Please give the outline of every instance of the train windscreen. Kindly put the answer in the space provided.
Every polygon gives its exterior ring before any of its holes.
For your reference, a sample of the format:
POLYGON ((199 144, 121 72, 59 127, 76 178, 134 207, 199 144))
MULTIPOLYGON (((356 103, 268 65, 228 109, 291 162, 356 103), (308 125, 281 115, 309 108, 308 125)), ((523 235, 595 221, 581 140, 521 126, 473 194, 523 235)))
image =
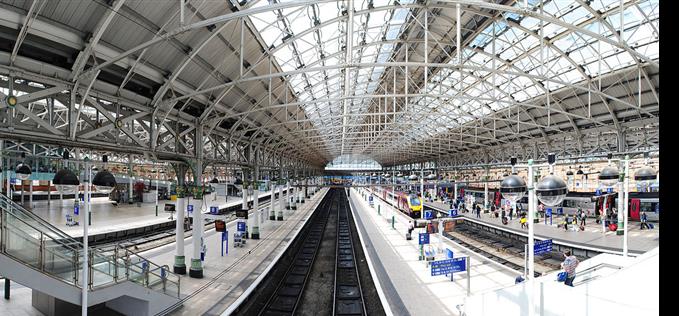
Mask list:
POLYGON ((411 196, 410 199, 410 204, 413 206, 420 206, 420 199, 416 196, 411 196))

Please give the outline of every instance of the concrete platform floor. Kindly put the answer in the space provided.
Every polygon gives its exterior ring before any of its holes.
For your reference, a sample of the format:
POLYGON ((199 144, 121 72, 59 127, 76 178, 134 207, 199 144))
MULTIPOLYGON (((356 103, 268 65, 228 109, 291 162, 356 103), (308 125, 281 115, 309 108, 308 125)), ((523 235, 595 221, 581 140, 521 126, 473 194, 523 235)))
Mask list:
MULTIPOLYGON (((452 282, 449 276, 432 276, 426 262, 418 260, 419 248, 417 235, 421 229, 413 230, 413 239, 409 241, 405 239, 409 219, 403 214, 380 200, 375 201, 375 206, 371 208, 356 190, 352 188, 351 195, 352 205, 357 224, 361 230, 365 245, 387 300, 394 315, 458 315, 457 305, 464 303, 467 292, 467 272, 455 273, 452 282), (390 222, 392 214, 396 220, 393 229, 390 222), (377 204, 381 204, 380 215, 377 211, 377 204)), ((430 234, 430 245, 436 249, 441 246, 443 252, 437 253, 436 260, 446 259, 445 248, 451 249, 456 257, 471 256, 471 295, 512 285, 518 273, 506 267, 493 264, 484 258, 466 251, 445 238, 439 242, 438 234, 430 234)))

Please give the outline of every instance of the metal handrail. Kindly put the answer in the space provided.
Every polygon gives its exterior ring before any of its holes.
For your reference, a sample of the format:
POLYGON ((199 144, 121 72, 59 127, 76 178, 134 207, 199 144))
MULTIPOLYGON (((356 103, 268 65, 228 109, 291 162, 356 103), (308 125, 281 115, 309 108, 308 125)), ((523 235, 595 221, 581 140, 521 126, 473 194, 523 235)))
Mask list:
MULTIPOLYGON (((0 194, 0 251, 21 263, 76 287, 83 288, 78 284, 81 255, 84 247, 82 243, 16 203, 7 198, 4 194, 0 194), (35 246, 38 252, 37 259, 37 267, 12 254, 7 251, 10 230, 17 237, 35 246), (70 264, 73 275, 73 280, 66 280, 61 276, 46 268, 46 255, 58 258, 70 264), (8 218, 39 233, 38 237, 34 236, 9 221, 8 218), (65 255, 60 251, 56 250, 54 246, 73 253, 72 258, 65 255), (47 241, 54 241, 55 245, 48 245, 47 241)), ((163 285, 162 292, 168 295, 166 285, 169 283, 177 286, 177 292, 171 294, 179 299, 180 293, 180 281, 179 276, 171 272, 167 266, 160 266, 150 261, 131 250, 116 245, 112 254, 108 254, 100 249, 93 247, 88 249, 89 254, 88 261, 89 277, 85 285, 90 289, 94 289, 114 283, 129 281, 136 283, 153 290, 148 281, 149 274, 160 279, 163 285), (111 281, 93 286, 95 271, 109 276, 111 281), (140 273, 145 276, 141 282, 134 277, 130 277, 130 268, 134 271, 136 267, 142 268, 140 273), (139 263, 132 264, 131 257, 139 260, 147 268, 139 267, 139 263), (119 273, 119 269, 124 267, 126 272, 122 279, 119 273), (100 269, 98 265, 109 265, 109 269, 100 269), (121 257, 120 248, 125 250, 121 257), (155 272, 161 270, 160 274, 155 272)))

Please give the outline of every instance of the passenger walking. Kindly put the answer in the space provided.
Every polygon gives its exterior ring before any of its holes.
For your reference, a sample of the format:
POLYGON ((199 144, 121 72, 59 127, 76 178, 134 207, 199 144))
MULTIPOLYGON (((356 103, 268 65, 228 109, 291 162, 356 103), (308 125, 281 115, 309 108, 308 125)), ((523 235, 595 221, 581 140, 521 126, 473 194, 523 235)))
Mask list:
POLYGON ((561 266, 567 274, 566 280, 565 281, 565 285, 573 287, 573 281, 576 276, 575 270, 579 263, 576 257, 572 255, 570 250, 566 250, 564 253, 565 259, 561 264, 561 266))
POLYGON ((509 214, 509 219, 512 220, 513 212, 513 208, 509 207, 509 211, 508 214, 509 212, 508 216, 509 214))
POLYGON ((523 213, 520 220, 521 226, 521 228, 528 228, 526 215, 524 214, 523 213))
POLYGON ((480 207, 477 207, 476 210, 477 218, 481 218, 480 213, 481 215, 481 212, 480 207))
POLYGON ((586 226, 586 219, 587 215, 585 211, 582 211, 582 208, 579 208, 581 214, 580 217, 580 225, 582 226, 586 226))
POLYGON ((641 222, 640 227, 641 225, 640 229, 643 230, 645 226, 648 229, 650 229, 647 221, 647 216, 645 212, 643 211, 642 210, 640 217, 641 222))

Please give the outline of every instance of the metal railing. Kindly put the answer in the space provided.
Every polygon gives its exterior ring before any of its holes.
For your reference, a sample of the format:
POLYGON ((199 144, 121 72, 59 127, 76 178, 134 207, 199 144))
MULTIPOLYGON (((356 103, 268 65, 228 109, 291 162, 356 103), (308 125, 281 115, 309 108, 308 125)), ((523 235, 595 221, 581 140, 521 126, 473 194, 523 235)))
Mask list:
MULTIPOLYGON (((0 194, 0 252, 27 266, 75 287, 82 288, 82 274, 83 244, 38 216, 12 201, 5 194, 0 194)), ((130 281, 159 292, 179 298, 180 292, 180 277, 170 271, 168 265, 160 266, 151 262, 137 253, 117 245, 112 251, 103 251, 95 247, 89 247, 88 252, 88 278, 86 285, 88 289, 93 290, 126 281, 130 281)))
POLYGON ((605 268, 619 270, 623 267, 607 263, 600 263, 585 269, 581 271, 576 271, 576 276, 578 276, 579 281, 573 283, 573 286, 578 286, 590 282, 603 276, 601 275, 591 275, 597 271, 605 268))

